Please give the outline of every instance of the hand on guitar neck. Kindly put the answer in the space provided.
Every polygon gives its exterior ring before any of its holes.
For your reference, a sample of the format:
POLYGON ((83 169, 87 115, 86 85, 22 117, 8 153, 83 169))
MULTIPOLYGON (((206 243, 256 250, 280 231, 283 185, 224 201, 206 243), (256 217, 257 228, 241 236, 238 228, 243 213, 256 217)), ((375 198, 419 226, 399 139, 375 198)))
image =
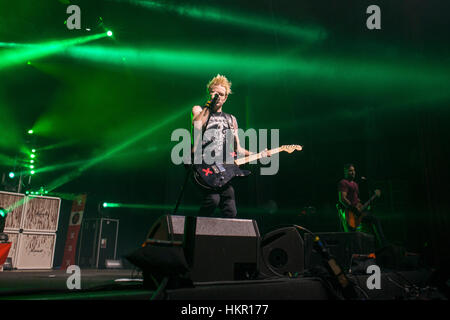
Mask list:
POLYGON ((355 206, 350 206, 346 209, 345 210, 345 216, 347 223, 351 228, 355 228, 359 226, 364 216, 367 215, 367 209, 371 203, 372 203, 375 198, 380 197, 381 193, 381 191, 377 189, 369 200, 363 204, 359 203, 355 206))
POLYGON ((369 200, 363 204, 360 202, 354 207, 352 208, 360 214, 366 211, 375 198, 380 197, 381 193, 382 192, 378 189, 377 189, 369 200))
POLYGON ((240 165, 253 161, 266 157, 270 157, 274 154, 284 151, 288 153, 292 153, 294 151, 300 151, 304 148, 300 145, 283 145, 283 146, 269 150, 266 149, 259 153, 250 155, 245 157, 236 159, 235 162, 236 165, 240 165))

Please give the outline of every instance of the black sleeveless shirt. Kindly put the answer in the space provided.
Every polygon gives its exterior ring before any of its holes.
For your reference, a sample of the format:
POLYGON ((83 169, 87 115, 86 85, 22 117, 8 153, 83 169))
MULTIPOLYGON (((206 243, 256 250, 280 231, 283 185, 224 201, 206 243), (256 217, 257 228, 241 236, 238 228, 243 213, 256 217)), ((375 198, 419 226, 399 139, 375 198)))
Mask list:
POLYGON ((228 152, 234 153, 230 154, 234 159, 236 156, 236 141, 229 132, 227 137, 227 131, 235 129, 233 124, 236 120, 233 115, 222 112, 212 112, 206 127, 207 128, 203 128, 202 145, 202 156, 205 157, 205 149, 207 149, 207 154, 213 157, 219 157, 224 163, 226 160, 227 145, 228 143, 228 152))

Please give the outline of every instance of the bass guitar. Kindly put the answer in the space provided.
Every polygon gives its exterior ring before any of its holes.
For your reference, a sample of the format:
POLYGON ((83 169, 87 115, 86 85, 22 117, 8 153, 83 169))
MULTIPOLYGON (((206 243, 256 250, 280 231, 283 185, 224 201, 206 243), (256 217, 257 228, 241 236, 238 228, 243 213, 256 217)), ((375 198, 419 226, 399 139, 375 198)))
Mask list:
POLYGON ((251 155, 246 157, 235 159, 233 163, 229 164, 223 163, 215 163, 211 165, 205 163, 192 165, 194 181, 202 187, 209 190, 214 190, 216 191, 224 187, 235 177, 247 177, 252 171, 239 169, 239 166, 249 162, 258 160, 266 156, 265 153, 270 152, 271 155, 284 151, 290 153, 296 150, 298 151, 302 150, 302 146, 298 145, 283 145, 283 146, 266 151, 251 155))

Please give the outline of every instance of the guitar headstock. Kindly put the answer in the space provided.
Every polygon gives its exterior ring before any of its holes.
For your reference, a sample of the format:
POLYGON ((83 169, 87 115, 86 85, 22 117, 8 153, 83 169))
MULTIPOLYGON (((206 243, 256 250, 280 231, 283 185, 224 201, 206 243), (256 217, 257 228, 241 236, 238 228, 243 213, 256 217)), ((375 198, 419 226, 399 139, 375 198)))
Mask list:
POLYGON ((283 145, 281 148, 281 150, 285 151, 289 153, 292 153, 294 151, 300 151, 302 150, 302 146, 298 145, 283 145))
POLYGON ((381 190, 377 189, 374 191, 374 192, 376 196, 376 197, 380 197, 381 195, 381 190))

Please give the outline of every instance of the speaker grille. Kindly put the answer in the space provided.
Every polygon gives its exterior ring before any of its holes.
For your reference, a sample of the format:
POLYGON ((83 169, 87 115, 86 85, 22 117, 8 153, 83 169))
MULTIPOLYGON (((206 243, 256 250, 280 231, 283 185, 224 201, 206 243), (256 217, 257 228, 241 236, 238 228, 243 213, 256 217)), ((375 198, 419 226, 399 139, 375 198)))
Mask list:
POLYGON ((303 239, 295 227, 288 227, 275 230, 265 235, 261 242, 262 252, 262 263, 260 263, 261 276, 272 276, 270 275, 284 276, 290 273, 292 274, 304 272, 304 250, 303 239))

